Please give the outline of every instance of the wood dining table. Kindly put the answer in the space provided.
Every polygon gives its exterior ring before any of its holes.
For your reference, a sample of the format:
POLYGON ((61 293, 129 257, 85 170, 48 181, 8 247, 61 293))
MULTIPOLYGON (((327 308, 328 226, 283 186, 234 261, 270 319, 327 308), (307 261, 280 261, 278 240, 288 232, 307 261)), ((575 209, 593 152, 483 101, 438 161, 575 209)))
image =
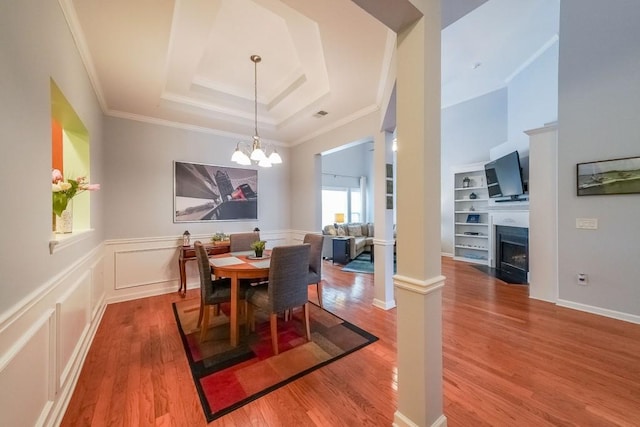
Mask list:
POLYGON ((239 328, 240 324, 239 313, 239 306, 240 302, 239 293, 239 283, 240 279, 265 279, 269 277, 270 255, 270 251, 266 250, 261 258, 254 257, 254 251, 232 252, 216 255, 209 257, 209 263, 212 270, 212 274, 219 278, 231 278, 230 326, 230 345, 236 347, 239 342, 239 328))

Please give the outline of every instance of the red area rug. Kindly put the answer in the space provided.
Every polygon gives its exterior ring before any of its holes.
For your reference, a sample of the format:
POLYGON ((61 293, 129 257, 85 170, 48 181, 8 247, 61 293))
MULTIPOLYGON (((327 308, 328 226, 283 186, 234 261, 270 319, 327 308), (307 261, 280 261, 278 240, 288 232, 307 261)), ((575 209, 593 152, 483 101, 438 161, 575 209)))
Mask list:
POLYGON ((279 355, 274 356, 272 352, 268 316, 256 312, 256 332, 247 335, 243 326, 240 334, 241 342, 235 349, 229 345, 228 305, 222 304, 220 315, 211 318, 205 341, 199 342, 200 331, 197 325, 200 299, 190 299, 173 304, 174 312, 195 383, 208 423, 302 376, 376 341, 378 338, 310 302, 310 319, 311 341, 307 342, 304 337, 300 310, 296 311, 289 321, 278 320, 279 355))

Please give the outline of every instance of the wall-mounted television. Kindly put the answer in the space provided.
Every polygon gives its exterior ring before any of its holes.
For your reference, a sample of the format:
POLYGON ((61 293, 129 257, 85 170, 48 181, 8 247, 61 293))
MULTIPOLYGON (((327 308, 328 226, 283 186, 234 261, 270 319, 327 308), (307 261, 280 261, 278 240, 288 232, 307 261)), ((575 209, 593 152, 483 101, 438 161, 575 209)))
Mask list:
POLYGON ((522 176, 522 170, 518 151, 513 152, 485 164, 485 172, 489 197, 501 201, 516 201, 522 199, 519 197, 525 194, 522 176))

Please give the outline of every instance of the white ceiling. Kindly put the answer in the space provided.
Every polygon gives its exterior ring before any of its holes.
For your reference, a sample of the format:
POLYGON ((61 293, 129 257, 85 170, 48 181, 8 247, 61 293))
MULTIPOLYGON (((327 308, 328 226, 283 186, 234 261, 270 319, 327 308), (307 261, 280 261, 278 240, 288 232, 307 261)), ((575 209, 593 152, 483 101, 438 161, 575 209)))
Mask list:
POLYGON ((559 0, 489 0, 467 15, 442 30, 442 106, 447 107, 482 95, 506 86, 513 77, 554 43, 558 39, 559 17, 559 0))
MULTIPOLYGON (((290 146, 380 108, 395 43, 395 34, 349 0, 60 0, 104 112, 108 115, 217 131, 224 134, 249 136, 254 134, 254 66, 249 57, 255 53, 263 57, 257 67, 258 131, 263 138, 290 146), (329 112, 323 118, 314 114, 321 110, 329 112)), ((443 4, 443 25, 455 21, 443 30, 443 105, 449 105, 495 89, 544 46, 557 31, 557 13, 554 21, 547 16, 549 8, 558 8, 557 0, 470 0, 445 0, 443 4), (476 7, 476 11, 456 21, 459 17, 476 7), (470 67, 478 61, 483 64, 473 71, 470 67)))

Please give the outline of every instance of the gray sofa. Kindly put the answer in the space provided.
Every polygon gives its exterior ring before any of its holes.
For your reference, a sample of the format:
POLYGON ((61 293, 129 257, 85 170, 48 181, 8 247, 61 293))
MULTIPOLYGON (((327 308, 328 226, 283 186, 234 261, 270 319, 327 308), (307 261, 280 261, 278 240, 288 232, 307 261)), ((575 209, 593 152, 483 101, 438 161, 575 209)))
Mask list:
POLYGON ((373 247, 374 229, 372 223, 348 223, 346 224, 335 224, 327 225, 323 228, 322 233, 324 237, 323 243, 322 258, 329 259, 333 257, 333 244, 332 239, 335 237, 345 237, 349 238, 350 254, 351 259, 355 258, 363 252, 370 252, 373 247))

